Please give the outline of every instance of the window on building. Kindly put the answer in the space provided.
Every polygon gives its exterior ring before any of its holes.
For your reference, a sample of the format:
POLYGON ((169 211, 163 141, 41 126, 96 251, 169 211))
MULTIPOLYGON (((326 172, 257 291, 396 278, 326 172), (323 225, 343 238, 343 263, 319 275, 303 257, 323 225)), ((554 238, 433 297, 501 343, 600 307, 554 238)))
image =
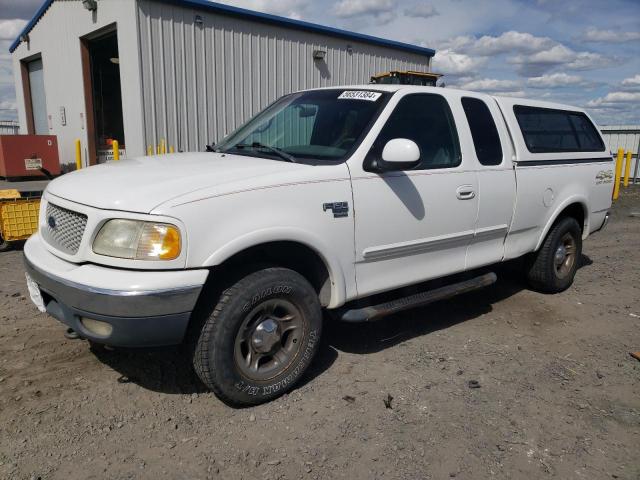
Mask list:
POLYGON ((462 99, 462 104, 467 120, 469 124, 477 157, 481 164, 488 166, 501 164, 503 155, 498 131, 490 111, 484 101, 476 98, 466 97, 462 99))
POLYGON ((384 126, 372 149, 373 154, 380 156, 384 147, 388 141, 397 138, 406 138, 414 141, 420 148, 421 160, 419 165, 414 169, 432 169, 457 167, 461 162, 461 156, 457 132, 450 108, 445 98, 436 94, 410 94, 401 99, 384 126))
POLYGON ((33 118, 33 133, 40 135, 48 135, 49 133, 44 82, 42 58, 39 58, 26 63, 26 67, 28 72, 28 77, 30 98, 26 100, 30 102, 31 113, 33 118))
POLYGON ((591 121, 583 113, 535 107, 516 105, 514 111, 528 150, 533 153, 558 152, 583 152, 604 151, 604 145, 591 121))

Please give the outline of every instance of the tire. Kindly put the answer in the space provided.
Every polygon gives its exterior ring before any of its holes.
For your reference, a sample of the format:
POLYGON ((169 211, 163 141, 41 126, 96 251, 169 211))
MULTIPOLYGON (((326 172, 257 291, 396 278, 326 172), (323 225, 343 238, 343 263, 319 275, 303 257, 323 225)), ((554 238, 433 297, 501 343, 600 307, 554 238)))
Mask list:
POLYGON ((4 252, 10 250, 12 247, 11 243, 7 241, 0 235, 0 252, 4 252))
POLYGON ((196 344, 193 356, 194 369, 205 385, 209 388, 224 402, 232 406, 247 406, 259 404, 273 399, 291 390, 303 375, 318 350, 322 327, 322 314, 317 294, 307 280, 295 271, 283 268, 267 268, 250 274, 222 292, 212 313, 205 321, 196 344))
POLYGON ((552 227, 539 250, 533 254, 527 265, 527 279, 532 289, 545 293, 556 293, 564 291, 572 285, 582 253, 582 231, 576 219, 572 217, 566 217, 557 221, 552 227))

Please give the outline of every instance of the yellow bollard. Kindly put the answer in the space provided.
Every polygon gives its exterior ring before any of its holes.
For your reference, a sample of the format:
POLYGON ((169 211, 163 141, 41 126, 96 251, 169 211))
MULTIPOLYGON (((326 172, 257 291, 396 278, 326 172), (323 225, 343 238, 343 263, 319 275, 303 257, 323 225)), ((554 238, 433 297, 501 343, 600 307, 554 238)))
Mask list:
POLYGON ((81 146, 81 142, 78 138, 75 142, 75 152, 76 170, 80 170, 82 167, 81 146))
POLYGON ((169 153, 174 153, 174 147, 171 145, 169 148, 169 153))
POLYGON ((624 187, 628 187, 630 174, 631 164, 631 155, 632 155, 631 151, 627 151, 625 168, 624 175, 624 179, 623 183, 624 187))
POLYGON ((147 155, 149 156, 153 155, 153 149, 152 145, 148 145, 147 150, 147 155))
POLYGON ((113 140, 112 144, 113 150, 113 159, 114 161, 118 161, 119 159, 119 145, 117 140, 113 140))
POLYGON ((619 196, 620 183, 622 172, 623 160, 624 154, 624 150, 621 148, 618 149, 616 164, 614 183, 613 196, 613 200, 617 200, 619 196))
POLYGON ((166 154, 167 153, 165 140, 163 139, 161 139, 161 152, 162 154, 166 154))
POLYGON ((157 155, 161 154, 161 146, 159 143, 156 148, 156 153, 157 155))

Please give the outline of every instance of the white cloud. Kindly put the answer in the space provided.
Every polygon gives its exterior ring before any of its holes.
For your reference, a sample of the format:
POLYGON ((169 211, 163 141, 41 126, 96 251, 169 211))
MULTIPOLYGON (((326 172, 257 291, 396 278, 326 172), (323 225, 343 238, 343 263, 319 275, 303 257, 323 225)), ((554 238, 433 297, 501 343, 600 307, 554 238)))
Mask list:
POLYGON ((481 37, 467 36, 457 36, 440 43, 439 48, 446 50, 476 57, 491 57, 502 54, 514 54, 507 61, 515 66, 520 75, 528 77, 540 76, 548 71, 561 66, 570 70, 583 70, 596 69, 608 66, 613 63, 613 59, 600 54, 586 51, 578 52, 546 36, 536 36, 526 32, 521 32, 511 30, 496 36, 486 35, 481 37))
POLYGON ((433 70, 438 73, 442 73, 454 76, 473 74, 478 68, 486 62, 486 59, 467 55, 455 52, 451 50, 446 49, 437 51, 433 59, 433 70))
POLYGON ((586 83, 582 77, 575 75, 571 75, 564 73, 555 73, 529 78, 527 81, 527 85, 534 88, 552 88, 576 86, 583 85, 586 83))
POLYGON ((395 9, 395 3, 391 0, 342 0, 335 4, 333 11, 336 16, 343 18, 349 18, 364 15, 371 15, 375 16, 392 13, 395 9))
POLYGON ((507 31, 498 36, 492 36, 486 35, 479 38, 471 36, 458 36, 446 41, 441 44, 441 48, 447 48, 461 52, 484 56, 495 55, 505 53, 532 53, 548 49, 554 46, 557 43, 547 37, 538 37, 526 32, 511 31, 507 31))
POLYGON ((5 111, 16 111, 17 109, 17 104, 15 100, 13 99, 6 99, 1 101, 0 102, 0 110, 5 111))
POLYGON ((640 85, 640 74, 638 74, 634 76, 629 78, 624 79, 621 83, 626 86, 636 86, 640 85))
POLYGON ((640 32, 626 32, 610 30, 602 30, 594 28, 589 28, 582 36, 582 40, 587 42, 602 43, 621 43, 640 40, 640 32))
POLYGON ((601 109, 618 109, 629 108, 631 105, 640 103, 640 92, 628 92, 617 91, 609 93, 603 97, 597 98, 588 102, 586 107, 601 109))
POLYGON ((497 96, 512 97, 516 97, 521 98, 526 96, 524 91, 520 90, 519 91, 507 92, 497 92, 496 95, 497 96))
MULTIPOLYGON (((5 59, 4 55, 0 60, 0 89, 3 89, 0 92, 0 100, 7 97, 1 94, 6 92, 10 92, 13 97, 14 80, 13 69, 12 61, 8 55, 5 59)), ((2 41, 0 44, 1 47, 4 47, 6 42, 2 41)))
POLYGON ((0 85, 0 120, 17 120, 17 104, 15 98, 15 91, 12 83, 11 85, 0 85))
POLYGON ((18 37, 27 22, 25 20, 17 19, 10 20, 0 20, 0 40, 13 40, 18 37))
POLYGON ((467 90, 496 93, 498 92, 502 93, 509 92, 517 92, 521 91, 521 86, 520 82, 511 80, 506 80, 483 78, 485 79, 479 79, 468 81, 459 85, 459 88, 467 90))
POLYGON ((577 52, 561 44, 557 44, 551 48, 529 55, 518 55, 509 59, 509 62, 516 65, 517 72, 524 76, 539 76, 551 69, 561 66, 567 69, 574 70, 581 70, 598 69, 609 66, 613 63, 613 58, 604 56, 593 52, 577 52))
POLYGON ((439 13, 433 5, 425 3, 421 3, 410 8, 405 9, 405 15, 409 17, 415 17, 428 18, 440 15, 439 13))
POLYGON ((223 3, 252 10, 284 16, 295 19, 301 19, 303 11, 308 7, 309 1, 307 0, 220 0, 223 3))
POLYGON ((640 90, 640 74, 636 75, 622 80, 621 85, 622 88, 626 90, 640 90))
POLYGON ((600 54, 591 52, 577 52, 574 59, 566 67, 575 70, 586 70, 597 69, 607 67, 614 63, 614 59, 611 57, 606 57, 600 54))
POLYGON ((459 36, 435 43, 438 49, 443 49, 457 51, 463 51, 475 42, 477 40, 473 37, 469 36, 459 36))
POLYGON ((484 36, 477 40, 474 46, 474 52, 485 55, 492 55, 516 51, 521 52, 537 52, 551 47, 555 42, 547 37, 538 37, 528 33, 513 31, 508 31, 496 37, 490 36, 484 36))
POLYGON ((571 62, 575 57, 575 52, 564 45, 558 44, 548 49, 536 52, 535 54, 528 56, 518 56, 514 58, 514 63, 548 64, 559 64, 571 62))

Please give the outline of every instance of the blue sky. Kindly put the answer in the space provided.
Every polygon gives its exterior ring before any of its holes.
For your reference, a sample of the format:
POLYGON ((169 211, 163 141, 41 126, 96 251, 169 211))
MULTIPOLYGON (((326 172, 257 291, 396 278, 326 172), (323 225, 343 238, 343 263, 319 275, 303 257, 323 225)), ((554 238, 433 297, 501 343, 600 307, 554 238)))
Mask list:
MULTIPOLYGON (((640 124, 640 0, 406 0, 229 0, 225 3, 430 47, 437 50, 433 70, 445 74, 444 81, 447 85, 503 95, 523 96, 572 104, 587 108, 600 124, 640 124)), ((14 118, 15 98, 8 47, 24 23, 38 7, 42 0, 0 0, 0 118, 14 118)))

